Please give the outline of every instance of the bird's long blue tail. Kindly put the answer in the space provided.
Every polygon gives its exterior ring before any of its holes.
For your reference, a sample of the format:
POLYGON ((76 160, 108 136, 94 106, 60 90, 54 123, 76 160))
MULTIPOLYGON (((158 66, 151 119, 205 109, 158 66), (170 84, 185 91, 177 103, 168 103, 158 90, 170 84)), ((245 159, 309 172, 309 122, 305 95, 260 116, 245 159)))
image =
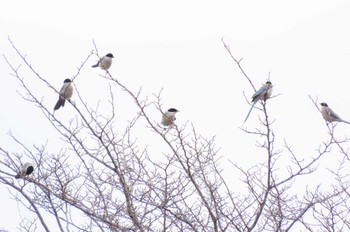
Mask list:
POLYGON ((250 109, 243 123, 244 124, 247 120, 251 112, 254 107, 254 105, 255 105, 257 101, 254 101, 252 104, 250 109))

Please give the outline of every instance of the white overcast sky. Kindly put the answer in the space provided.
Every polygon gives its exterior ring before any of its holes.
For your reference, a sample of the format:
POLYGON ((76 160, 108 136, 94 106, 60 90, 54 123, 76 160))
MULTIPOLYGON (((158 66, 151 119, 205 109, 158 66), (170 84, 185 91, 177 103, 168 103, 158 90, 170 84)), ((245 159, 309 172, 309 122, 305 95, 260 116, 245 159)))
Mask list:
MULTIPOLYGON (((164 109, 175 107, 179 109, 177 125, 191 121, 200 133, 207 137, 216 136, 216 144, 219 148, 225 164, 228 159, 246 167, 266 158, 256 146, 256 137, 246 134, 239 129, 249 109, 243 93, 250 97, 254 91, 235 65, 222 45, 221 38, 229 45, 234 56, 239 59, 244 57, 241 64, 257 88, 266 81, 269 75, 274 87, 274 94, 281 94, 269 102, 268 107, 271 119, 277 119, 272 127, 275 133, 277 146, 282 149, 282 143, 285 138, 298 155, 309 158, 315 155, 315 149, 328 138, 328 130, 321 116, 310 100, 308 96, 327 102, 342 118, 350 120, 350 2, 317 0, 305 1, 254 0, 250 1, 120 1, 24 1, 12 0, 2 4, 0 11, 0 50, 13 64, 18 65, 19 61, 8 41, 8 35, 41 75, 59 89, 65 78, 70 78, 76 73, 76 69, 93 48, 92 40, 96 42, 100 55, 110 52, 116 56, 109 72, 133 91, 142 86, 144 95, 151 96, 162 88, 164 109)), ((2 56, 0 62, 1 91, 0 136, 0 145, 12 151, 19 151, 6 133, 10 130, 28 145, 45 143, 49 138, 56 136, 49 124, 41 115, 40 110, 22 99, 15 91, 22 91, 17 81, 9 75, 10 70, 2 56)), ((100 70, 89 68, 96 61, 93 57, 75 83, 92 103, 107 97, 107 81, 99 77, 100 70)), ((28 76, 32 87, 48 107, 53 107, 57 99, 57 95, 28 76)), ((128 112, 128 105, 133 102, 116 92, 119 113, 126 118, 134 112, 128 112)), ((5 204, 16 206, 10 213, 18 215, 17 205, 11 202, 5 188, 0 188, 1 207, 5 204)), ((253 111, 245 126, 249 129, 259 128, 258 111, 253 111)), ((63 118, 75 117, 69 105, 56 113, 63 118)), ((337 127, 336 136, 349 135, 350 127, 345 124, 337 127)), ((335 153, 333 157, 326 157, 319 168, 323 168, 342 157, 335 153)), ((13 231, 17 222, 0 218, 0 224, 13 231)), ((155 121, 160 119, 159 112, 149 112, 155 121)), ((144 144, 153 143, 140 135, 140 139, 144 144)), ((230 166, 225 170, 230 176, 230 166)), ((23 67, 23 74, 29 73, 23 67)), ((48 144, 54 149, 56 144, 48 144)))

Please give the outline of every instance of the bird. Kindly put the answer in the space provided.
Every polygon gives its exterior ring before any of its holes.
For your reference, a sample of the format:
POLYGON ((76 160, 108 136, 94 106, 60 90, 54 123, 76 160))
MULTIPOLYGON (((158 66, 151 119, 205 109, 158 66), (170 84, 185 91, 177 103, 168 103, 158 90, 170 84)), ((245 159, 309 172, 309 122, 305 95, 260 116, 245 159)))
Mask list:
POLYGON ((323 102, 319 104, 323 107, 321 107, 321 113, 326 122, 331 122, 335 121, 338 122, 343 122, 349 124, 350 124, 350 122, 344 120, 331 109, 326 103, 323 102))
POLYGON ((19 173, 14 177, 17 179, 22 178, 27 175, 30 175, 34 170, 34 165, 30 163, 25 163, 21 168, 19 171, 19 173))
POLYGON ((93 68, 100 67, 102 69, 107 71, 110 67, 112 63, 112 58, 114 58, 114 56, 110 53, 108 53, 99 60, 98 63, 92 66, 93 68))
POLYGON ((54 108, 54 110, 58 110, 61 106, 64 107, 65 101, 66 100, 72 97, 73 92, 73 88, 72 81, 70 79, 66 79, 65 78, 64 83, 59 93, 59 99, 56 104, 54 108))
POLYGON ((175 114, 180 111, 178 111, 178 110, 174 108, 172 108, 168 109, 162 116, 162 119, 161 124, 165 126, 171 126, 173 124, 176 119, 175 114))
POLYGON ((246 122, 254 106, 258 101, 259 100, 263 100, 265 101, 271 97, 272 93, 272 87, 273 87, 271 82, 269 81, 268 81, 263 85, 261 86, 259 90, 256 91, 252 97, 252 102, 251 100, 252 105, 248 113, 248 114, 245 119, 243 124, 246 122))

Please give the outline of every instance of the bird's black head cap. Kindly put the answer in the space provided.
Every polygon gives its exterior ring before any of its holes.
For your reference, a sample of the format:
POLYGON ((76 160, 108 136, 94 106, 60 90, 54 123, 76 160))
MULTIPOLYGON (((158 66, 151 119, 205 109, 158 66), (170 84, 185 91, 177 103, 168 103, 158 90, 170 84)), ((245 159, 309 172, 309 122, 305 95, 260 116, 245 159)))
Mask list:
POLYGON ((327 107, 329 106, 325 103, 323 102, 319 104, 322 106, 327 107))
POLYGON ((114 58, 113 54, 111 53, 109 53, 105 56, 107 57, 114 58))
POLYGON ((66 83, 73 82, 69 79, 66 79, 65 78, 64 83, 66 83))
POLYGON ((178 112, 178 110, 174 108, 170 108, 169 110, 168 108, 168 112, 178 112))
POLYGON ((26 175, 28 175, 32 173, 34 169, 34 167, 33 166, 29 166, 26 171, 26 175))
POLYGON ((266 84, 273 84, 269 81, 267 81, 266 84))

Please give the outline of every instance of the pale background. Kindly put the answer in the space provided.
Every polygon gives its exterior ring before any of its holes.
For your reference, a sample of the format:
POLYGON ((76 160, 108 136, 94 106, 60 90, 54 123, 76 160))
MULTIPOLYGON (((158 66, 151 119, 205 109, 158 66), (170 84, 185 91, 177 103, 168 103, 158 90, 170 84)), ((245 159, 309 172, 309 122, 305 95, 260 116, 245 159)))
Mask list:
MULTIPOLYGON (((277 1, 119 1, 24 1, 12 0, 2 4, 0 11, 0 51, 16 66, 20 63, 7 38, 9 36, 38 72, 59 90, 65 78, 70 78, 76 73, 76 69, 93 48, 92 40, 96 42, 100 55, 110 52, 115 56, 110 72, 129 88, 135 90, 142 86, 144 96, 150 96, 163 88, 162 101, 165 109, 172 107, 179 109, 176 124, 181 125, 189 121, 193 123, 198 132, 207 137, 216 136, 216 147, 221 148, 222 162, 226 175, 235 178, 227 159, 246 167, 267 158, 262 150, 256 147, 256 137, 243 132, 240 128, 249 109, 244 94, 250 97, 254 91, 230 58, 221 41, 222 36, 237 59, 244 58, 241 64, 257 88, 266 81, 269 75, 274 87, 274 95, 281 94, 267 103, 270 118, 276 120, 272 127, 276 136, 276 146, 282 150, 284 138, 300 157, 310 158, 315 155, 319 144, 329 139, 328 130, 321 116, 308 96, 327 102, 342 118, 350 120, 350 1, 277 1)), ((9 75, 10 70, 2 56, 0 62, 0 74, 1 82, 0 145, 11 152, 22 151, 6 134, 10 130, 22 141, 29 146, 47 143, 52 153, 61 149, 62 143, 55 142, 57 135, 49 123, 41 114, 40 109, 23 100, 16 91, 23 92, 17 81, 9 75)), ((75 82, 88 101, 93 104, 108 97, 108 82, 100 77, 101 70, 90 68, 98 58, 93 56, 75 82)), ((0 187, 0 226, 15 232, 19 217, 25 217, 25 212, 18 213, 22 207, 11 199, 6 188, 0 187)), ((37 95, 44 97, 43 103, 52 109, 58 95, 33 78, 23 66, 23 75, 37 95)), ((134 115, 130 98, 120 91, 115 93, 122 127, 129 117, 134 115)), ((325 168, 334 168, 341 157, 337 152, 322 158, 319 168, 325 170, 325 174, 312 179, 314 184, 332 182, 325 168)), ((258 111, 254 110, 245 125, 250 130, 260 126, 258 120, 258 111)), ((69 105, 55 113, 64 120, 74 117, 73 108, 69 105)), ((336 136, 342 138, 350 133, 350 125, 342 124, 336 128, 336 136)), ((140 141, 142 145, 152 144, 153 140, 147 140, 140 132, 140 141)), ((155 121, 160 120, 159 111, 148 112, 155 121)))

